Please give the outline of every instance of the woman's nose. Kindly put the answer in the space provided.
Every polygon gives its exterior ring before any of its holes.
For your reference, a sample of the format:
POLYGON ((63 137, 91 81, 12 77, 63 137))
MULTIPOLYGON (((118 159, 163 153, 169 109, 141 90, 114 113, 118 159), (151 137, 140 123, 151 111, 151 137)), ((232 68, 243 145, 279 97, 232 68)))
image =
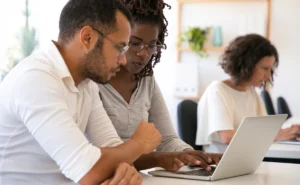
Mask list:
POLYGON ((141 50, 137 52, 138 57, 139 56, 143 56, 145 55, 149 56, 148 51, 148 47, 146 46, 144 46, 141 50))

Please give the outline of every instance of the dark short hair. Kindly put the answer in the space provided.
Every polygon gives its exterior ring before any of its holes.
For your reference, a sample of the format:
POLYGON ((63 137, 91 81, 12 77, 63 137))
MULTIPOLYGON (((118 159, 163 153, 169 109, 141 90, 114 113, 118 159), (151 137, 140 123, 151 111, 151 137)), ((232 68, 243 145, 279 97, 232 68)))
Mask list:
POLYGON ((268 40, 262 36, 255 34, 249 34, 247 35, 238 37, 231 42, 223 54, 220 59, 220 64, 224 71, 232 77, 235 85, 240 85, 241 83, 249 81, 253 75, 254 69, 257 63, 263 58, 267 56, 275 56, 275 62, 274 67, 271 72, 271 79, 268 80, 272 83, 273 79, 274 69, 278 67, 279 62, 279 58, 278 53, 274 45, 268 40))
MULTIPOLYGON (((158 39, 165 47, 166 49, 165 38, 168 34, 167 25, 168 27, 168 22, 164 15, 163 11, 165 7, 169 8, 170 10, 171 6, 165 3, 164 0, 122 0, 122 1, 128 8, 132 14, 134 24, 148 24, 159 27, 159 32, 158 39)), ((153 68, 156 64, 160 62, 161 55, 161 51, 158 51, 157 54, 153 55, 150 60, 148 64, 142 69, 140 73, 136 74, 137 79, 144 78, 142 77, 148 76, 152 76, 153 74, 153 68)))
POLYGON ((107 34, 116 30, 116 14, 117 10, 121 12, 128 20, 131 23, 132 18, 130 13, 126 6, 118 0, 69 0, 63 9, 60 16, 59 25, 59 40, 62 40, 63 42, 67 42, 73 38, 76 32, 85 26, 90 26, 98 28, 105 34, 107 34))

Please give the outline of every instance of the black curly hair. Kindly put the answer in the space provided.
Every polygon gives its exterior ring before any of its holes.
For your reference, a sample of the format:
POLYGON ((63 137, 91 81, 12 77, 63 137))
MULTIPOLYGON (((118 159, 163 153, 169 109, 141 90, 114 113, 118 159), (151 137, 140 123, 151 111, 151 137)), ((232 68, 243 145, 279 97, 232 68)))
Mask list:
MULTIPOLYGON (((273 79, 274 69, 278 67, 279 62, 279 58, 278 53, 274 45, 268 40, 262 36, 255 34, 250 34, 238 37, 232 41, 226 49, 220 59, 220 64, 224 71, 232 77, 234 85, 239 85, 245 82, 249 81, 253 74, 256 64, 263 58, 267 56, 275 56, 275 62, 274 67, 271 72, 271 79, 268 80, 272 85, 273 79)), ((265 87, 265 84, 262 85, 265 87)))
MULTIPOLYGON (((127 7, 131 13, 133 18, 133 24, 151 24, 159 27, 159 32, 158 39, 166 49, 166 44, 164 43, 165 39, 165 38, 168 34, 167 25, 168 27, 168 22, 164 15, 163 10, 166 7, 171 8, 171 6, 167 4, 162 0, 122 0, 123 2, 127 7)), ((153 74, 153 68, 156 64, 160 62, 161 55, 161 51, 158 51, 157 53, 152 56, 148 64, 144 67, 140 73, 136 74, 136 79, 140 79, 146 76, 152 76, 153 74)))

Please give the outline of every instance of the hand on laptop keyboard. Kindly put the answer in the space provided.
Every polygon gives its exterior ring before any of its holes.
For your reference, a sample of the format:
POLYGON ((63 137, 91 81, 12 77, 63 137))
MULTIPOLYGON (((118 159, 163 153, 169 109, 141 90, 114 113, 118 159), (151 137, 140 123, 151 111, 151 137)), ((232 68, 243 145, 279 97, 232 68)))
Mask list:
POLYGON ((298 140, 299 141, 298 139, 300 135, 300 125, 298 124, 295 124, 291 125, 291 126, 287 128, 281 129, 275 139, 275 141, 294 141, 298 140))
MULTIPOLYGON (((221 159, 222 155, 223 154, 206 153, 201 151, 195 150, 189 150, 191 149, 183 151, 190 155, 194 157, 195 159, 200 160, 198 161, 205 160, 202 162, 206 162, 207 164, 207 166, 199 165, 202 167, 206 169, 208 166, 208 165, 215 164, 217 165, 221 159)), ((189 165, 196 166, 197 166, 197 164, 191 164, 189 165)))
POLYGON ((211 167, 208 165, 214 164, 218 164, 222 155, 218 154, 213 154, 205 153, 201 151, 189 150, 181 152, 156 152, 157 158, 158 167, 161 167, 168 171, 170 171, 174 172, 179 170, 182 166, 187 165, 195 166, 199 166, 203 168, 207 171, 211 171, 211 167))

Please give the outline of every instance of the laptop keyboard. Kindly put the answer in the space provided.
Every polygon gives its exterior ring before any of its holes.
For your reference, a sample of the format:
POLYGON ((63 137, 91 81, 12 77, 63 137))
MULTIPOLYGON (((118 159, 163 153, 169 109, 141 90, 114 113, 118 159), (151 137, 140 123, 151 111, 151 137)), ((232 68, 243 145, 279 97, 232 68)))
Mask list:
POLYGON ((215 169, 213 166, 211 171, 207 171, 203 169, 201 169, 190 171, 181 172, 177 172, 175 173, 187 175, 204 176, 211 176, 213 173, 215 169))

